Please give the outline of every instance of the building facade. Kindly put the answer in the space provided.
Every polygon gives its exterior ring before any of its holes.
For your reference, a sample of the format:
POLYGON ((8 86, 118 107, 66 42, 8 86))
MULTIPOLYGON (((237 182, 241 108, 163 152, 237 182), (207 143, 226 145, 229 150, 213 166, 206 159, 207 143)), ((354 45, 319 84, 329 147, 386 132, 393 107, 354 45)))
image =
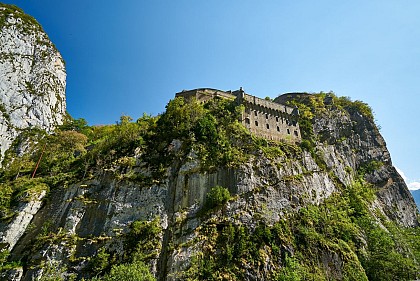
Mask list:
POLYGON ((247 94, 242 89, 235 91, 224 91, 206 88, 184 91, 177 93, 175 97, 182 97, 186 99, 194 98, 201 102, 205 102, 217 97, 236 101, 240 105, 244 105, 245 109, 240 120, 245 127, 253 134, 263 137, 268 140, 278 141, 283 140, 297 142, 301 142, 301 135, 298 120, 298 109, 247 94))

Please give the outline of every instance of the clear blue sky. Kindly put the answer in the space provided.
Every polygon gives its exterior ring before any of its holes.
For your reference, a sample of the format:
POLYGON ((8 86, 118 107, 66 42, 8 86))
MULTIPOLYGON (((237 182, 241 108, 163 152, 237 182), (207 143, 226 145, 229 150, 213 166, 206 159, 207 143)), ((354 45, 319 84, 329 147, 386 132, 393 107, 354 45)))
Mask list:
POLYGON ((40 22, 65 59, 67 67, 67 103, 69 113, 76 118, 84 117, 90 124, 107 124, 116 122, 123 113, 137 119, 145 112, 154 115, 164 111, 165 105, 178 91, 200 87, 210 87, 225 90, 242 88, 253 95, 273 98, 284 92, 298 91, 315 92, 333 90, 338 96, 348 96, 355 100, 361 100, 371 105, 391 153, 394 165, 404 172, 411 187, 420 186, 419 150, 420 124, 419 116, 420 108, 420 4, 419 0, 304 1, 269 0, 261 1, 239 0, 235 1, 131 0, 120 1, 78 0, 67 1, 49 0, 16 0, 3 2, 17 5, 40 22))

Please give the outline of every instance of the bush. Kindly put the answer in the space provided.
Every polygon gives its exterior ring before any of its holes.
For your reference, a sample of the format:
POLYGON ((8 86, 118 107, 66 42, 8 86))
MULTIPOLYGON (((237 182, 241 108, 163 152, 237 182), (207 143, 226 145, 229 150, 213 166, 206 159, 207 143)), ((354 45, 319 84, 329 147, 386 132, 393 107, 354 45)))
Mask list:
POLYGON ((90 261, 90 267, 92 271, 96 274, 98 274, 104 271, 109 265, 109 260, 110 254, 105 251, 107 250, 103 247, 99 249, 97 253, 90 261))
POLYGON ((126 258, 125 260, 129 262, 146 262, 152 259, 157 258, 161 245, 160 236, 162 229, 160 225, 160 220, 158 216, 152 221, 143 221, 139 220, 132 223, 130 227, 130 232, 126 234, 126 239, 125 244, 126 250, 125 252, 126 258))
POLYGON ((231 197, 230 193, 228 189, 220 186, 214 186, 207 195, 205 206, 207 210, 212 209, 216 207, 222 206, 226 203, 228 202, 231 197))
POLYGON ((154 281, 156 280, 151 273, 149 269, 144 263, 140 262, 136 262, 131 264, 122 264, 113 266, 109 274, 107 274, 101 278, 96 277, 90 280, 95 281, 123 281, 121 280, 128 281, 154 281))

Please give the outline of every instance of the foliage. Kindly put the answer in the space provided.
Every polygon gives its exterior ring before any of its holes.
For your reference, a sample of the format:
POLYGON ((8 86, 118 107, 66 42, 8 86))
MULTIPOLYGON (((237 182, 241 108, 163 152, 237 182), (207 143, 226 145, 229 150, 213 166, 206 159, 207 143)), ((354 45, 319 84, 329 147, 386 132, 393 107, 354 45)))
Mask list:
POLYGON ((347 110, 352 111, 356 111, 360 113, 364 116, 368 118, 373 121, 374 119, 373 112, 370 106, 367 104, 359 100, 353 101, 348 97, 335 97, 334 95, 334 98, 335 104, 347 110))
POLYGON ((149 128, 153 127, 155 122, 155 118, 145 115, 136 122, 130 122, 133 120, 128 116, 122 116, 116 125, 100 126, 94 127, 91 134, 92 136, 90 140, 91 149, 83 158, 83 164, 85 167, 85 175, 87 170, 97 167, 109 168, 114 166, 120 157, 134 156, 136 148, 144 148, 144 135, 149 133, 149 128))
POLYGON ((67 115, 63 124, 64 125, 59 126, 59 130, 62 131, 75 131, 83 134, 89 137, 91 135, 92 129, 93 128, 89 127, 87 122, 84 118, 74 119, 68 114, 67 115))
POLYGON ((94 256, 93 256, 89 263, 90 270, 96 275, 104 272, 106 268, 110 265, 110 254, 106 251, 105 247, 101 247, 97 252, 98 253, 94 256))
POLYGON ((40 194, 43 191, 49 192, 49 186, 41 179, 32 179, 25 177, 21 177, 13 181, 5 183, 0 183, 0 219, 4 220, 9 218, 14 214, 11 207, 17 206, 19 202, 25 201, 29 201, 40 194))
POLYGON ((8 261, 8 258, 10 254, 10 251, 6 249, 2 249, 1 251, 0 249, 0 272, 4 272, 4 271, 16 268, 21 266, 20 262, 18 261, 8 261))
POLYGON ((364 163, 359 166, 357 170, 358 174, 363 177, 364 176, 367 174, 371 174, 372 173, 376 170, 380 169, 384 164, 384 163, 379 161, 373 160, 370 161, 365 163, 364 163))
POLYGON ((114 265, 109 273, 101 277, 95 277, 90 280, 92 281, 122 281, 120 280, 129 281, 155 281, 154 276, 150 272, 148 267, 143 263, 138 261, 133 263, 129 264, 114 265))
POLYGON ((75 278, 74 274, 70 274, 72 275, 66 277, 66 267, 61 265, 58 261, 52 260, 51 261, 47 261, 42 264, 42 275, 40 279, 38 280, 43 281, 58 281, 71 280, 75 280, 75 278))
POLYGON ((248 143, 245 139, 249 139, 249 134, 245 128, 238 122, 242 108, 237 106, 234 102, 223 99, 215 99, 203 104, 195 100, 186 102, 183 98, 178 97, 168 103, 166 110, 160 117, 155 128, 154 132, 147 141, 147 152, 148 158, 145 159, 156 172, 158 172, 174 159, 178 159, 189 153, 189 150, 174 151, 170 149, 173 140, 179 140, 182 144, 182 148, 189 148, 197 154, 203 169, 208 170, 221 166, 235 166, 243 162, 246 158, 246 152, 249 147, 248 143))
POLYGON ((305 280, 304 277, 306 274, 305 275, 305 271, 295 257, 290 257, 287 253, 284 261, 284 265, 276 277, 275 280, 280 281, 298 281, 305 280))
POLYGON ((55 176, 70 169, 76 157, 82 155, 86 152, 85 147, 88 138, 83 134, 75 131, 59 131, 52 135, 49 135, 40 141, 39 145, 40 149, 36 152, 36 158, 40 159, 40 164, 37 173, 43 175, 55 176))
POLYGON ((160 225, 160 218, 156 217, 153 221, 148 221, 138 220, 133 222, 130 226, 130 231, 123 236, 124 240, 124 253, 122 254, 107 250, 105 246, 100 247, 95 256, 89 260, 89 265, 85 273, 96 276, 103 275, 102 277, 96 277, 90 280, 154 280, 146 264, 152 260, 157 259, 161 245, 161 237, 162 229, 160 225), (134 278, 141 278, 146 279, 131 279, 134 278))
POLYGON ((130 227, 130 232, 126 236, 125 249, 126 247, 125 256, 125 260, 131 262, 135 262, 139 261, 144 262, 151 260, 149 259, 157 258, 160 248, 160 237, 162 230, 160 223, 160 218, 156 217, 153 221, 143 221, 139 220, 132 223, 130 227))
POLYGON ((228 202, 231 197, 230 193, 228 189, 220 186, 214 186, 207 194, 207 195, 204 208, 208 210, 213 209, 213 208, 222 206, 228 202))

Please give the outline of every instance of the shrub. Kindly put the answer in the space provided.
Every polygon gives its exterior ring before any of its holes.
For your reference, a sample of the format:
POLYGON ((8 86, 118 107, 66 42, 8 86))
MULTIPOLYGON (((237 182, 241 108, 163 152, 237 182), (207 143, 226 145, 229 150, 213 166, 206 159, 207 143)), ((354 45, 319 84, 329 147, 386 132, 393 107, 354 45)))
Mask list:
POLYGON ((211 189, 207 195, 205 206, 207 210, 215 208, 223 205, 228 202, 231 197, 230 193, 228 189, 220 186, 216 186, 212 188, 211 189))
POLYGON ((137 262, 130 264, 126 264, 114 265, 109 273, 102 277, 97 277, 90 279, 93 281, 123 281, 121 280, 128 281, 154 281, 156 280, 152 274, 147 266, 142 262, 137 262))

